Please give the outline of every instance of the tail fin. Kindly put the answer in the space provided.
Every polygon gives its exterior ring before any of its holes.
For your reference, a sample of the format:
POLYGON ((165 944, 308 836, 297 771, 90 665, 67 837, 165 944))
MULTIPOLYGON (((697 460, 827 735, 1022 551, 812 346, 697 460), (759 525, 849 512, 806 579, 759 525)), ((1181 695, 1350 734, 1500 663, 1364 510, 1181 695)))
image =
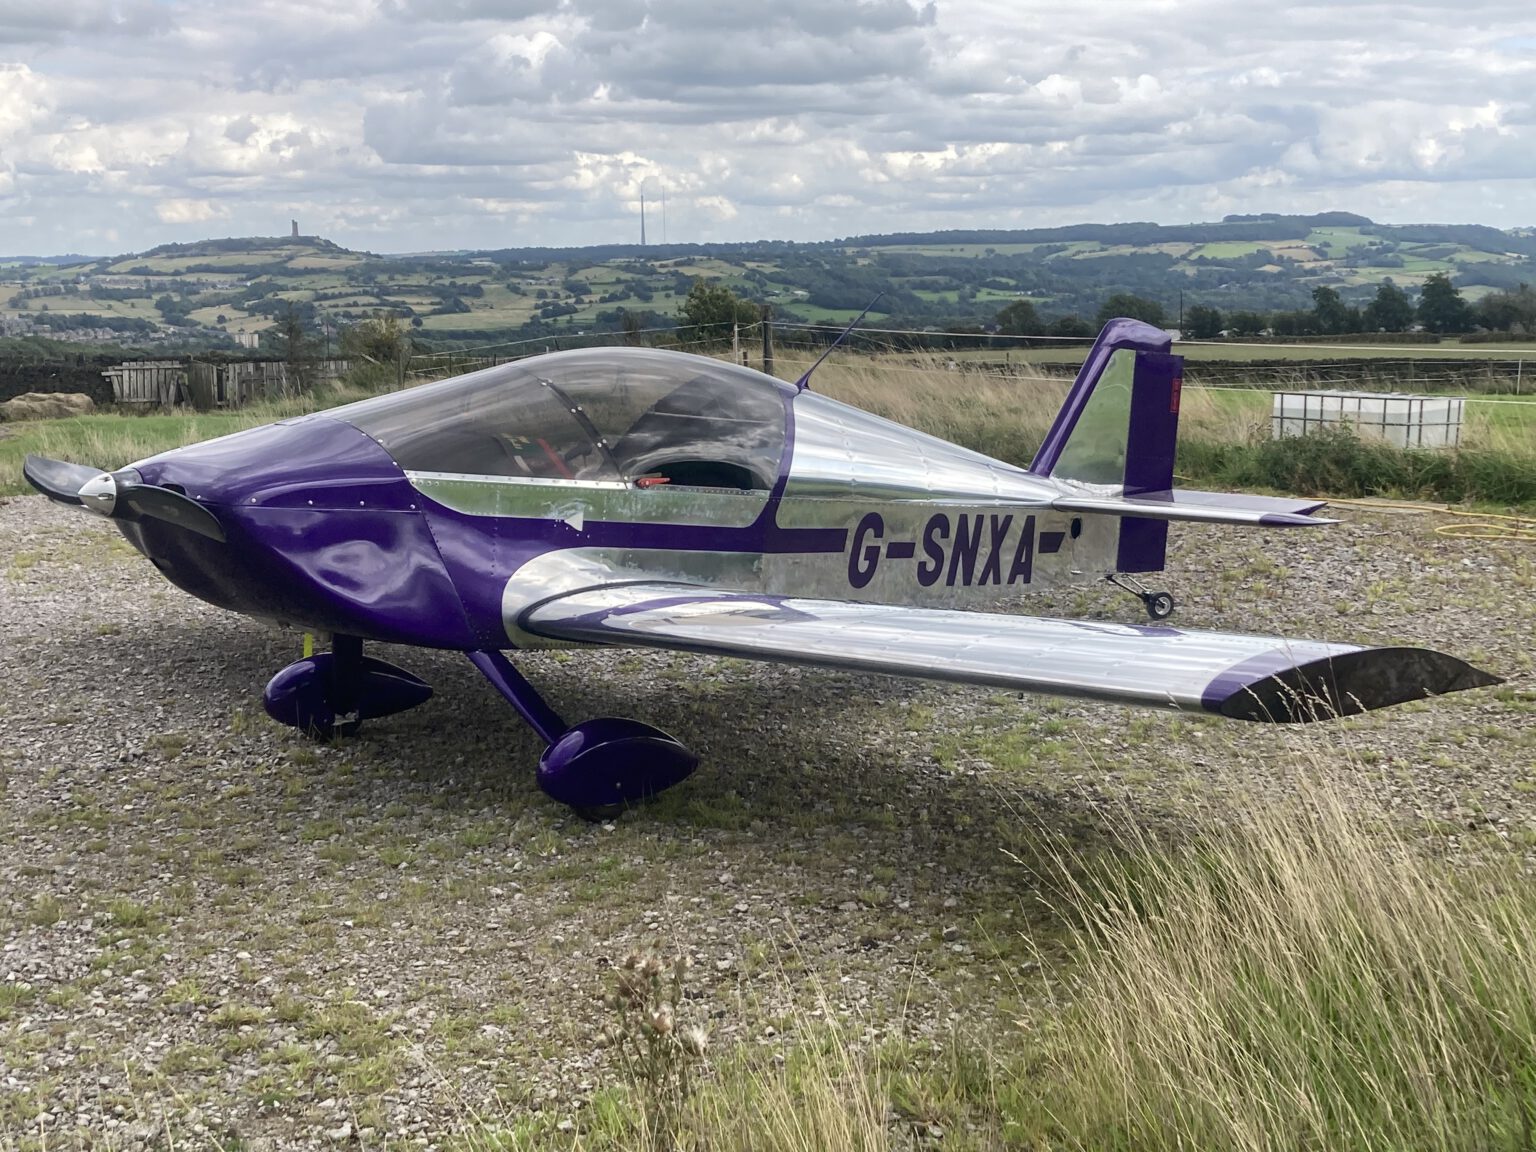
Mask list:
POLYGON ((1182 377, 1182 358, 1170 355, 1171 337, 1167 332, 1133 319, 1113 319, 1106 325, 1090 351, 1058 415, 1028 470, 1127 496, 1171 490, 1182 377))
POLYGON ((1168 521, 1177 520, 1284 527, 1331 523, 1309 515, 1324 505, 1322 501, 1174 490, 1172 484, 1182 383, 1182 357, 1168 354, 1171 343, 1168 333, 1132 319, 1115 319, 1106 325, 1090 352, 1029 471, 1061 482, 1065 492, 1052 503, 1059 510, 1121 517, 1115 569, 1121 572, 1156 572, 1164 567, 1168 521))
MULTIPOLYGON (((1167 332, 1133 319, 1115 319, 1106 324, 1089 353, 1049 433, 1030 466, 1030 471, 1083 486, 1086 495, 1102 498, 1171 497, 1182 381, 1182 357, 1170 355, 1171 337, 1167 332)), ((1115 569, 1124 572, 1160 571, 1164 565, 1168 528, 1166 519, 1132 515, 1123 517, 1115 569)))

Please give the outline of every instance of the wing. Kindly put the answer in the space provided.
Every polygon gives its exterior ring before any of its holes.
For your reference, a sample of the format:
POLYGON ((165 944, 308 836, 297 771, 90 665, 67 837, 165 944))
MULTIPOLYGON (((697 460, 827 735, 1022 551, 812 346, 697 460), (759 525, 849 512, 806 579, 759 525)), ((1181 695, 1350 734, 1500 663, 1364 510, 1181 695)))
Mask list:
POLYGON ((596 587, 552 598, 525 611, 518 624, 527 632, 553 639, 690 651, 996 686, 1026 691, 1209 712, 1248 720, 1300 721, 1348 714, 1500 681, 1453 657, 1420 648, 1374 648, 1180 629, 708 591, 689 585, 649 582, 596 587))

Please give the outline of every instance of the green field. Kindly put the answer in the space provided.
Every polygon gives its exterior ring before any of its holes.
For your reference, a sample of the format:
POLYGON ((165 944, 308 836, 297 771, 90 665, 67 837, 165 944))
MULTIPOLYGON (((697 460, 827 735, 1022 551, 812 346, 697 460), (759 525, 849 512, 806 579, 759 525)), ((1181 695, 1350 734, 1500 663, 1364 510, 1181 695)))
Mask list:
POLYGON ((141 319, 159 323, 161 315, 150 299, 138 298, 123 300, 100 300, 87 295, 33 298, 14 302, 18 313, 54 312, 68 314, 81 314, 141 319))

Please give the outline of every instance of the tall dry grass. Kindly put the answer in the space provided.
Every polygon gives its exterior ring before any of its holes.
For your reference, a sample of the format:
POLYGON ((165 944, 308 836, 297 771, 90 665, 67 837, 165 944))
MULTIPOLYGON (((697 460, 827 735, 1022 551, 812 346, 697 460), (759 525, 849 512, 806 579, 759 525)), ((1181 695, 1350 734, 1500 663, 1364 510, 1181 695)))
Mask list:
POLYGON ((887 1122, 890 1094, 887 1079, 875 1061, 852 1045, 842 1031, 822 1029, 813 1043, 805 1044, 778 1063, 761 1059, 746 1061, 704 1091, 694 1103, 685 1140, 688 1147, 755 1152, 884 1152, 891 1147, 891 1133, 887 1122))
POLYGON ((823 364, 813 377, 812 388, 835 399, 1005 461, 1023 466, 1029 463, 1066 396, 1070 381, 1025 369, 1017 376, 962 371, 940 356, 835 358, 823 364))
MULTIPOLYGON (((1403 450, 1340 428, 1327 434, 1276 441, 1269 439, 1270 415, 1267 395, 1233 390, 1187 388, 1182 395, 1177 472, 1181 484, 1223 488, 1254 488, 1333 497, 1390 496, 1513 506, 1536 505, 1536 404, 1471 405, 1465 445, 1460 451, 1403 450)), ((812 386, 829 396, 1022 467, 1031 461, 1065 398, 1069 382, 1018 368, 1015 375, 963 370, 941 356, 831 359, 817 370, 812 386)))
POLYGON ((1077 1004, 1060 1025, 1043 1094, 1055 1140, 1083 1149, 1423 1149, 1530 1148, 1536 1140, 1536 889, 1514 855, 1454 871, 1320 775, 1308 773, 1287 802, 1251 806, 1229 825, 1206 830, 1181 849, 1163 850, 1132 833, 1128 851, 1096 864, 1068 861, 1065 907, 1077 924, 1072 934, 1077 1004))
MULTIPOLYGON (((960 1146, 1263 1152, 1299 1149, 1527 1149, 1536 1144, 1536 887, 1517 856, 1494 848, 1491 859, 1451 866, 1432 840, 1400 829, 1385 812, 1313 764, 1295 773, 1287 799, 1241 801, 1229 820, 1203 827, 1178 846, 1160 845, 1129 824, 1095 857, 1066 853, 1047 858, 1067 955, 1052 975, 1066 978, 1072 1002, 1026 1046, 978 1047, 966 1059, 984 1070, 965 1084, 962 1109, 977 1120, 973 1135, 949 1134, 960 1146)), ((699 1148, 855 1152, 905 1146, 905 1125, 888 1123, 898 1078, 837 1036, 777 1068, 758 1063, 725 1078, 690 1132, 699 1148)))

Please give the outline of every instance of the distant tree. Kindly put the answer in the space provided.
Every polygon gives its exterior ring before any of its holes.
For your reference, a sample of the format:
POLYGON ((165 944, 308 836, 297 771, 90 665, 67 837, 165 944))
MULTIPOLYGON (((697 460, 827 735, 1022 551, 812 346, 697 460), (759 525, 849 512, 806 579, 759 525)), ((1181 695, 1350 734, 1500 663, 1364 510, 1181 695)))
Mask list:
POLYGON ((1108 298, 1097 312, 1097 324, 1101 329, 1109 320, 1120 317, 1127 317, 1140 320, 1156 327, 1165 327, 1165 314, 1162 305, 1157 302, 1129 293, 1117 293, 1108 298))
POLYGON ((1228 330, 1235 336, 1256 336, 1262 334, 1269 326, 1268 318, 1263 314, 1253 311, 1244 310, 1231 313, 1228 318, 1227 323, 1228 330))
POLYGON ((1327 286, 1318 286, 1312 290, 1313 308, 1313 327, 1316 332, 1325 335, 1339 335, 1359 328, 1359 313, 1344 304, 1337 290, 1327 286))
POLYGON ((1316 334, 1316 317, 1312 311, 1281 311, 1273 314, 1270 321, 1270 329, 1276 336, 1296 336, 1316 334))
POLYGON ((1411 325, 1414 318, 1414 306, 1408 295, 1388 278, 1378 286, 1376 297, 1366 308, 1362 316, 1362 325, 1366 331, 1405 332, 1411 325))
POLYGON ((1482 298, 1475 307, 1475 315, 1478 323, 1491 330, 1506 331, 1525 336, 1536 335, 1536 292, 1529 284, 1522 282, 1517 289, 1492 293, 1482 298))
POLYGON ((303 315, 291 300, 278 316, 276 326, 264 333, 264 341, 271 350, 283 357, 287 370, 287 389, 297 391, 304 391, 308 384, 308 374, 305 358, 309 353, 309 339, 303 315))
POLYGON ((1471 310, 1459 291, 1452 283, 1447 273, 1437 272, 1428 277, 1422 287, 1417 313, 1420 324, 1428 331, 1439 333, 1458 333, 1471 330, 1471 310))
POLYGON ((1075 338, 1090 338, 1096 335, 1095 328, 1076 314, 1071 314, 1057 318, 1050 326, 1048 334, 1056 337, 1075 338))
POLYGON ((1222 313, 1214 307, 1197 303, 1188 309, 1185 316, 1185 335, 1194 339, 1212 339, 1221 335, 1224 327, 1222 313))
POLYGON ((758 310, 751 302, 739 299, 724 285, 698 278, 693 281, 683 304, 678 311, 679 323, 688 330, 688 338, 702 342, 716 342, 729 340, 732 334, 733 325, 749 325, 757 322, 758 310))
POLYGON ((378 314, 342 330, 341 336, 341 352, 346 359, 361 360, 374 365, 393 367, 407 353, 410 339, 399 316, 392 314, 378 314))
POLYGON ((637 346, 643 343, 641 322, 637 313, 629 309, 620 309, 623 338, 623 344, 631 346, 637 346))
POLYGON ((1008 304, 996 314, 995 320, 1001 332, 1008 335, 1025 336, 1038 335, 1042 333, 1044 325, 1033 303, 1029 300, 1021 299, 1008 304))

